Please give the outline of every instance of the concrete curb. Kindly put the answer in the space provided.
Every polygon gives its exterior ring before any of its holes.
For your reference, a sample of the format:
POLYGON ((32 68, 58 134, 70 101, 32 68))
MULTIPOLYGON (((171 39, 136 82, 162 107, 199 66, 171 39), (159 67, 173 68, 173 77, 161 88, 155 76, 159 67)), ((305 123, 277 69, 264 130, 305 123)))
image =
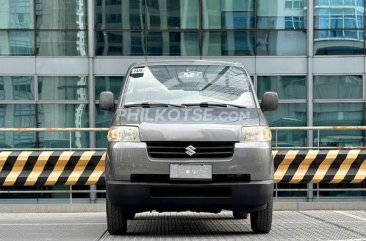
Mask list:
POLYGON ((308 202, 300 202, 280 201, 275 201, 274 204, 274 210, 279 211, 293 211, 316 210, 365 210, 366 212, 366 201, 346 201, 326 202, 322 201, 316 202, 318 201, 308 202))
MULTIPOLYGON (((105 203, 98 203, 96 204, 4 204, 0 205, 0 213, 65 213, 88 212, 105 212, 105 203)), ((303 202, 281 201, 274 201, 274 211, 294 211, 317 210, 366 210, 366 201, 330 202, 303 202)))
POLYGON ((67 213, 88 212, 105 212, 105 203, 99 203, 97 204, 4 204, 0 205, 0 213, 67 213))

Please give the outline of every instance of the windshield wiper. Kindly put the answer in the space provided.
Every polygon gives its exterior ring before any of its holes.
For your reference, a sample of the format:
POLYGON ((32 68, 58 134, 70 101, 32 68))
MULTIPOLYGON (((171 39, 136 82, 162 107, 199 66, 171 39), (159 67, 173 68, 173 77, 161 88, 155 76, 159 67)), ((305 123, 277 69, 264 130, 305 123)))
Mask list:
POLYGON ((147 108, 156 107, 183 107, 180 105, 167 103, 153 102, 143 102, 139 103, 135 103, 127 104, 123 105, 124 108, 137 107, 147 108))
POLYGON ((201 102, 199 103, 186 103, 181 105, 184 106, 191 106, 208 107, 230 107, 243 108, 247 108, 247 107, 239 105, 226 103, 210 102, 201 102))

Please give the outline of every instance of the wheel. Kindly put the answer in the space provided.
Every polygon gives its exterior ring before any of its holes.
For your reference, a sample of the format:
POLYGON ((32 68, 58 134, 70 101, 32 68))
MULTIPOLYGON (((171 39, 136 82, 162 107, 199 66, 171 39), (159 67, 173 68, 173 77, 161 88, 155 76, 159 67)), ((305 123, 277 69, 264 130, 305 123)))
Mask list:
POLYGON ((273 201, 272 201, 268 203, 265 209, 253 212, 250 213, 250 215, 251 227, 254 233, 269 233, 271 229, 272 221, 273 205, 273 201))
POLYGON ((233 217, 236 219, 247 219, 248 215, 249 214, 241 211, 233 211, 233 217))
POLYGON ((127 232, 127 220, 128 220, 127 216, 118 205, 115 205, 110 202, 107 194, 106 203, 107 223, 107 227, 108 231, 111 235, 115 235, 124 234, 127 232))

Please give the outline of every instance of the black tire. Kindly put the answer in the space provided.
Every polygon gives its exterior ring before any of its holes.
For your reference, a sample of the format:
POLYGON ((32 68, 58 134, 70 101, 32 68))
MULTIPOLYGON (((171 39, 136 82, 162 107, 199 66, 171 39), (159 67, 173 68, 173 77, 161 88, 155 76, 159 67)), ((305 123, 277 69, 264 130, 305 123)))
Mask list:
POLYGON ((273 201, 272 201, 268 203, 267 202, 267 207, 265 209, 253 212, 252 211, 250 215, 251 227, 254 233, 269 233, 271 229, 272 221, 273 205, 273 201))
POLYGON ((247 219, 248 217, 248 213, 247 213, 240 211, 233 211, 233 217, 236 219, 247 219))
POLYGON ((107 222, 107 228, 108 232, 112 235, 118 235, 125 234, 127 231, 127 217, 126 213, 124 213, 120 207, 111 203, 107 196, 106 200, 106 204, 107 222))

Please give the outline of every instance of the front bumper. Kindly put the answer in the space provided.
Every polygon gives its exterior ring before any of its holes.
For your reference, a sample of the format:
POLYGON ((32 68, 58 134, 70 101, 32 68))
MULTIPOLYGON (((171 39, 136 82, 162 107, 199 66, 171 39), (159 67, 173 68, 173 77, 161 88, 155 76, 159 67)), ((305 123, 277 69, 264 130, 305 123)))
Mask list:
POLYGON ((273 194, 273 180, 261 181, 243 183, 156 183, 132 183, 128 181, 107 181, 106 186, 108 198, 114 204, 121 206, 121 208, 127 211, 132 211, 139 212, 152 210, 165 211, 182 211, 186 210, 199 211, 219 211, 223 209, 244 211, 248 212, 264 208, 267 203, 272 200, 273 194))
POLYGON ((232 157, 228 158, 212 158, 208 159, 202 158, 183 159, 171 158, 151 158, 148 153, 146 143, 142 142, 130 143, 117 142, 109 144, 106 162, 106 171, 105 173, 107 181, 130 181, 131 175, 138 174, 149 174, 154 175, 169 174, 171 162, 180 164, 189 163, 212 164, 213 174, 246 174, 250 175, 250 181, 256 181, 269 180, 273 179, 273 162, 270 143, 262 142, 235 143, 235 149, 232 157))

